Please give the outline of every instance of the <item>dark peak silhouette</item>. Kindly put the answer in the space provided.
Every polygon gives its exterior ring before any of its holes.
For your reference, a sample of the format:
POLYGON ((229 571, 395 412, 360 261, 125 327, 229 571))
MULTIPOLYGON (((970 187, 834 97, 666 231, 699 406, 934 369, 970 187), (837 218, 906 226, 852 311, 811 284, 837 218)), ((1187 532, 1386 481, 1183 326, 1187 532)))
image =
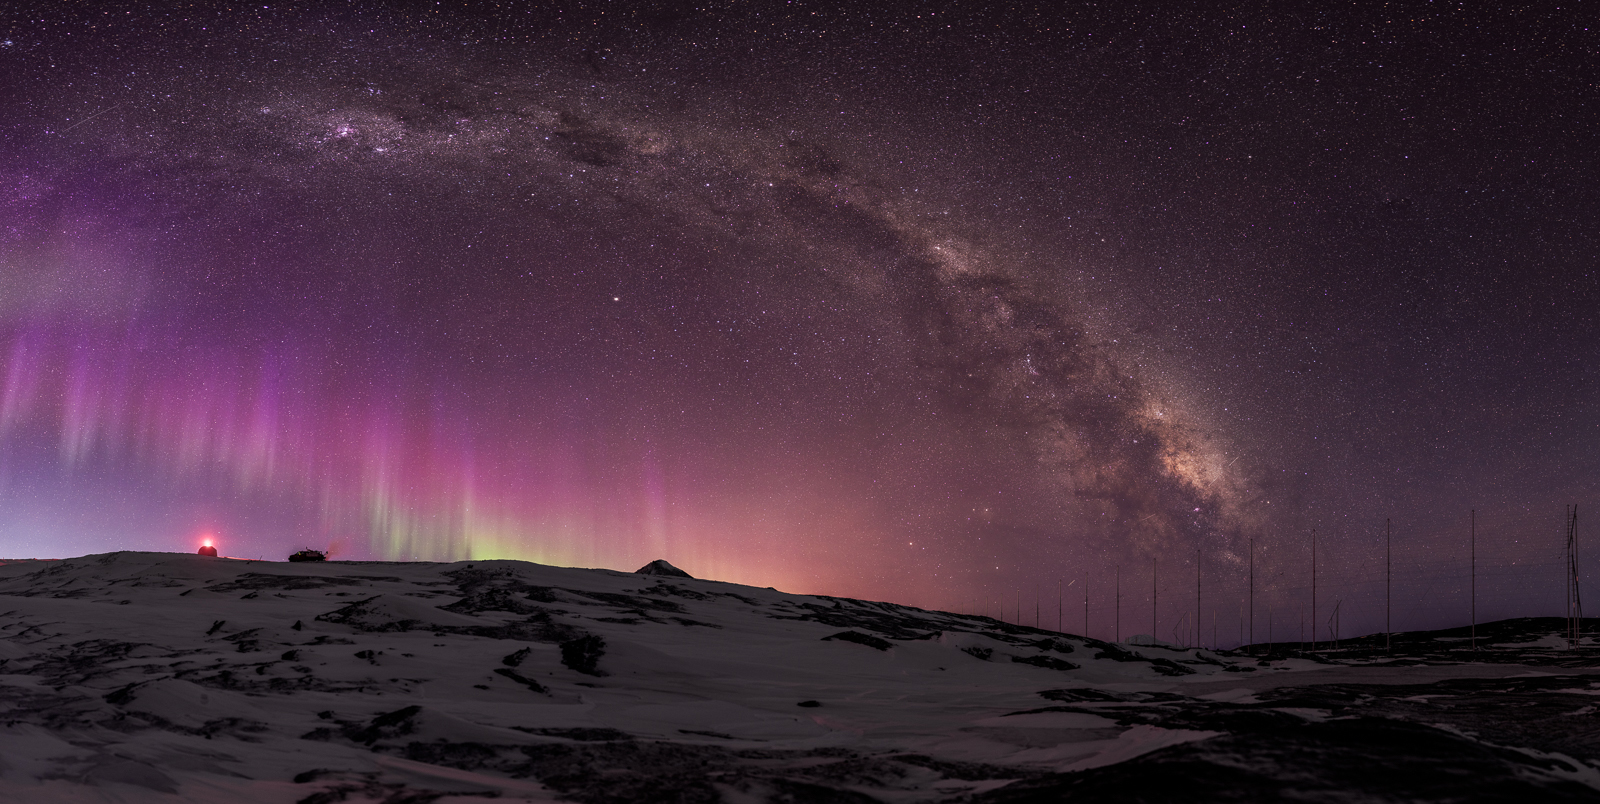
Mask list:
POLYGON ((636 574, 689 578, 694 577, 664 560, 659 559, 653 561, 636 571, 636 574))

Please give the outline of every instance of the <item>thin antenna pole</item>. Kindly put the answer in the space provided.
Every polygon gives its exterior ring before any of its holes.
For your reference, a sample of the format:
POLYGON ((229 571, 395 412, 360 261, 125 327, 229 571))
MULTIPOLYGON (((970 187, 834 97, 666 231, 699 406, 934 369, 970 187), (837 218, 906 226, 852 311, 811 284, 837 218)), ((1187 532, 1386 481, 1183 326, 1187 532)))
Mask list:
POLYGON ((1151 636, 1152 640, 1157 639, 1158 608, 1157 565, 1157 560, 1152 558, 1152 632, 1151 636))
POLYGON ((1115 620, 1114 637, 1115 641, 1120 643, 1120 564, 1115 567, 1115 620))
POLYGON ((1470 509, 1470 545, 1469 549, 1470 561, 1470 588, 1469 598, 1470 602, 1471 644, 1472 651, 1476 652, 1476 642, 1475 587, 1475 509, 1470 509))
POLYGON ((1311 532, 1312 548, 1312 583, 1311 618, 1313 625, 1311 636, 1310 648, 1312 652, 1316 652, 1315 626, 1316 611, 1317 574, 1316 557, 1316 532, 1313 528, 1311 532))
POLYGON ((1249 603, 1249 640, 1247 644, 1251 645, 1251 653, 1253 653, 1254 633, 1253 608, 1253 569, 1254 561, 1253 534, 1250 539, 1249 572, 1249 591, 1248 595, 1249 603))
POLYGON ((1062 579, 1058 578, 1058 633, 1064 633, 1063 604, 1064 588, 1062 585, 1062 579))
POLYGON ((1564 582, 1566 597, 1567 622, 1566 635, 1570 649, 1576 647, 1576 635, 1574 615, 1575 611, 1575 605, 1573 593, 1573 581, 1576 576, 1575 563, 1573 555, 1573 539, 1571 506, 1564 506, 1564 519, 1563 524, 1565 532, 1566 563, 1567 563, 1564 582))
POLYGON ((1201 552, 1197 547, 1196 578, 1196 608, 1195 631, 1195 641, 1197 648, 1201 640, 1200 636, 1202 607, 1201 609, 1201 564, 1202 556, 1201 552))
POLYGON ((1391 533, 1391 521, 1386 517, 1386 652, 1392 652, 1391 636, 1392 632, 1391 618, 1392 600, 1392 563, 1390 547, 1391 533))
POLYGON ((1581 624, 1582 618, 1580 586, 1578 542, 1576 533, 1577 507, 1575 503, 1567 509, 1566 523, 1568 562, 1568 573, 1567 592, 1569 625, 1568 630, 1569 648, 1576 649, 1581 639, 1581 624))
POLYGON ((1083 634, 1087 639, 1089 636, 1089 585, 1087 579, 1084 589, 1084 629, 1083 634))

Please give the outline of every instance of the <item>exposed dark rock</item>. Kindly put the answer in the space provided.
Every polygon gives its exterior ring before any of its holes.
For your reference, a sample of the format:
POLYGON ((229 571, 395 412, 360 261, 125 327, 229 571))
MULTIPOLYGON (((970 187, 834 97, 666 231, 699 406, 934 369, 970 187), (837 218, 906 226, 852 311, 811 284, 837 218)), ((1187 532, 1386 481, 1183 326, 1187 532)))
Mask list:
POLYGON ((132 693, 133 689, 140 685, 136 682, 128 684, 121 688, 111 693, 104 696, 104 700, 109 703, 117 705, 123 705, 130 702, 133 698, 132 693))
POLYGON ((260 640, 257 638, 261 629, 253 628, 223 637, 224 641, 235 643, 237 651, 242 653, 255 651, 259 649, 260 640))
POLYGON ((871 631, 892 639, 909 640, 924 639, 945 629, 946 624, 926 612, 892 604, 829 598, 824 597, 820 599, 833 601, 832 605, 804 603, 797 606, 802 612, 795 616, 773 615, 776 619, 790 619, 816 622, 832 626, 871 631))
POLYGON ((704 622, 682 617, 671 617, 670 619, 684 626, 695 626, 716 629, 720 629, 723 627, 717 624, 704 622))
POLYGON ((1067 654, 1073 653, 1075 649, 1069 640, 1061 639, 1056 639, 1046 638, 1029 643, 1031 647, 1041 650, 1050 651, 1067 654))
POLYGON ((693 600, 706 601, 714 599, 713 595, 661 582, 658 582, 655 586, 642 591, 648 594, 657 595, 666 595, 680 597, 693 600))
POLYGON ((378 714, 362 729, 346 732, 349 739, 370 745, 381 739, 390 739, 411 734, 416 730, 414 719, 421 711, 421 706, 413 705, 391 712, 378 714))
MULTIPOLYGON (((547 730, 523 728, 525 732, 567 737, 581 742, 513 746, 435 741, 408 743, 401 755, 410 760, 474 771, 488 771, 517 778, 535 778, 567 799, 586 804, 718 804, 729 799, 722 791, 731 790, 753 799, 798 804, 876 804, 880 801, 860 789, 891 791, 913 776, 982 781, 1037 778, 1039 772, 970 763, 949 762, 918 755, 871 756, 836 748, 805 750, 738 749, 715 745, 639 740, 608 734, 599 740, 547 730)), ((686 734, 734 741, 733 735, 685 729, 686 734)))
POLYGON ((361 581, 356 579, 336 577, 306 576, 293 576, 264 573, 243 573, 233 580, 204 587, 209 591, 223 593, 245 590, 249 591, 270 590, 302 590, 341 586, 361 585, 361 581))
POLYGON ((1490 747, 1476 741, 1425 726, 1374 719, 1339 720, 1313 724, 1291 719, 1276 723, 1270 730, 1256 729, 1172 747, 1108 767, 1021 781, 970 798, 974 804, 1027 804, 1062 801, 1196 801, 1245 802, 1287 800, 1346 801, 1415 801, 1438 802, 1492 801, 1593 802, 1596 790, 1538 767, 1545 762, 1522 753, 1490 747))
POLYGON ((537 693, 544 694, 548 694, 549 690, 542 684, 536 680, 523 675, 510 668, 503 667, 501 668, 496 668, 493 672, 525 686, 537 693))
POLYGON ((1079 688, 1077 689, 1061 689, 1040 691, 1039 695, 1047 699, 1064 702, 1120 702, 1128 700, 1126 694, 1116 693, 1094 688, 1079 688))
POLYGON ((601 637, 594 635, 587 635, 560 643, 563 664, 569 668, 578 672, 594 676, 604 676, 604 672, 598 669, 598 661, 603 657, 605 650, 605 642, 601 637))
POLYGON ((574 595, 642 615, 649 611, 672 613, 681 613, 685 611, 682 605, 672 601, 651 597, 624 594, 589 591, 562 590, 574 595))
POLYGON ((870 647, 880 651, 886 651, 893 647, 892 643, 880 638, 854 631, 844 631, 823 638, 823 641, 845 641, 870 647))
POLYGON ((105 676, 113 676, 120 670, 136 669, 127 664, 128 660, 149 659, 148 672, 157 672, 157 668, 164 669, 171 660, 191 652, 166 653, 146 644, 99 639, 75 642, 65 649, 40 658, 26 672, 41 677, 53 686, 82 683, 105 676))
POLYGON ((555 603, 561 600, 556 594, 557 590, 551 587, 535 586, 527 586, 518 584, 518 589, 524 592, 527 599, 545 603, 555 603))
POLYGON ((1012 662, 1026 664, 1054 670, 1074 670, 1079 669, 1078 665, 1052 657, 1042 656, 1012 656, 1012 662))
POLYGON ((455 613, 474 614, 489 611, 507 612, 521 614, 531 614, 546 611, 542 607, 526 602, 529 596, 518 594, 523 591, 513 586, 492 587, 472 592, 456 602, 438 607, 443 610, 455 613))
POLYGON ((678 729, 678 733, 694 736, 703 736, 727 740, 736 740, 740 738, 725 733, 708 730, 684 729, 678 729))
POLYGON ((497 639, 529 642, 560 643, 584 634, 581 630, 553 620, 548 613, 540 613, 522 620, 495 626, 472 626, 450 627, 432 626, 433 630, 442 633, 453 633, 497 639))
POLYGON ((1195 671, 1170 659, 1162 658, 1149 658, 1127 650, 1115 644, 1109 643, 1095 643, 1099 648, 1094 657, 1098 659, 1108 659, 1120 662, 1142 662, 1149 663, 1155 671, 1163 675, 1171 676, 1192 675, 1195 671))
POLYGON ((552 736, 582 742, 600 742, 635 739, 632 735, 614 728, 598 727, 548 728, 512 727, 516 730, 543 736, 552 736))
POLYGON ((1195 671, 1172 660, 1163 658, 1153 658, 1148 660, 1151 664, 1153 669, 1160 674, 1170 676, 1177 676, 1193 674, 1195 671))
POLYGON ((425 623, 416 619, 394 619, 373 611, 371 604, 381 596, 374 597, 353 602, 335 611, 319 615, 315 619, 319 621, 345 625, 367 632, 402 632, 424 627, 425 623))

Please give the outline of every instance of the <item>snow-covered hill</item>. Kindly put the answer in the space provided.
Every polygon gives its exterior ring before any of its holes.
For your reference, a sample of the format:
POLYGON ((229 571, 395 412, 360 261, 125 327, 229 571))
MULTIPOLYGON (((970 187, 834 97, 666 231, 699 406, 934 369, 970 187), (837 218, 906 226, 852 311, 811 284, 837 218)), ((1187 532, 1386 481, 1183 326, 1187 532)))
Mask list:
MULTIPOLYGON (((416 802, 482 799, 611 802, 1056 801, 1072 790, 1174 791, 1235 790, 1249 800, 1291 784, 1358 790, 1335 766, 1318 777, 1316 757, 1362 756, 1364 741, 1394 739, 1427 752, 1466 752, 1476 773, 1512 795, 1600 797, 1600 776, 1589 763, 1600 753, 1600 689, 1574 667, 1530 676, 1528 666, 1479 664, 1355 667, 1302 658, 1272 661, 1192 649, 1107 643, 974 617, 854 600, 797 595, 673 575, 555 568, 510 560, 446 564, 347 562, 285 564, 154 553, 117 553, 66 560, 0 564, 0 799, 20 801, 416 802), (1451 719, 1435 699, 1521 702, 1570 730, 1563 736, 1506 740, 1517 717, 1451 719)), ((1447 759, 1403 777, 1454 772, 1447 759)), ((1379 762, 1397 768, 1405 755, 1386 750, 1379 762)))

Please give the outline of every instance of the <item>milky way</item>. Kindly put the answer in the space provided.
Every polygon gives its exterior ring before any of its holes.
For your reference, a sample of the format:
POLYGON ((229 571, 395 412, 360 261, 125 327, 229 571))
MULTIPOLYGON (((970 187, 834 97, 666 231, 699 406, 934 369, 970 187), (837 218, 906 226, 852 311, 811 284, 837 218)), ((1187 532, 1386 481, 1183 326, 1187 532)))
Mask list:
POLYGON ((38 556, 131 548, 188 550, 209 532, 232 554, 273 556, 306 546, 380 559, 509 557, 626 569, 662 557, 708 578, 996 612, 1083 581, 1103 628, 1115 574, 1147 589, 1152 560, 1168 565, 1161 619, 1191 617, 1195 573, 1210 574, 1225 621, 1237 623, 1252 542, 1269 604, 1299 611, 1312 529, 1326 542, 1326 578, 1370 620, 1386 517, 1399 523, 1408 599, 1458 601, 1463 515, 1483 508, 1490 596, 1508 614, 1542 614, 1560 506, 1593 494, 1595 316, 1592 156, 1581 147, 1583 53, 1596 40, 1560 15, 1536 20, 1545 44, 1487 61, 1514 44, 1459 34, 1468 17, 1390 23, 1378 17, 1069 14, 1002 18, 910 7, 873 13, 776 5, 702 12, 492 14, 468 8, 373 12, 20 9, 5 16, 6 123, 0 183, 3 552, 38 556))

